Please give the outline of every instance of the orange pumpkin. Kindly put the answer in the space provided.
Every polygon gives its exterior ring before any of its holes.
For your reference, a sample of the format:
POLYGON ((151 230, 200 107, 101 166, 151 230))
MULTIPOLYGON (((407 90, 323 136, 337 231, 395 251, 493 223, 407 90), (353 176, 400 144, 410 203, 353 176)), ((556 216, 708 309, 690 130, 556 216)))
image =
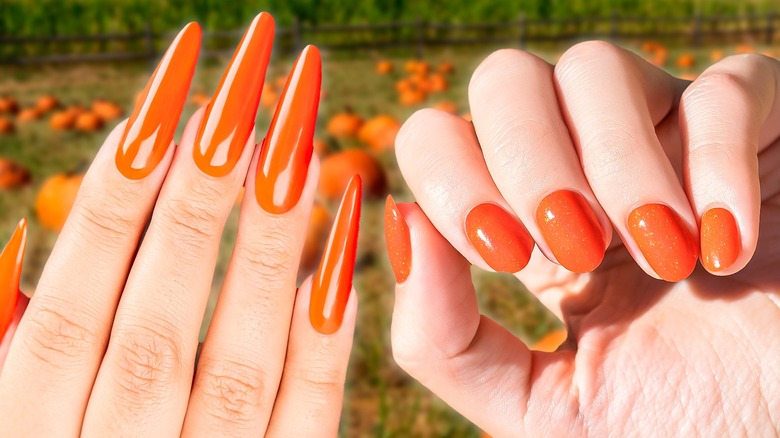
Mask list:
POLYGON ((393 65, 390 61, 384 60, 380 60, 376 65, 376 72, 380 74, 388 74, 392 73, 394 69, 393 65))
POLYGON ((39 109, 35 108, 23 108, 17 116, 17 121, 20 123, 24 123, 40 119, 42 117, 42 113, 39 109))
POLYGON ((9 97, 0 97, 0 113, 9 113, 16 114, 19 110, 19 105, 15 98, 9 97))
POLYGON ((265 83, 262 90, 261 99, 261 106, 267 109, 274 108, 279 98, 279 94, 270 83, 265 83))
POLYGON ((29 172, 26 168, 12 160, 4 158, 0 158, 0 189, 10 189, 25 185, 29 182, 30 178, 29 172))
POLYGON ((419 104, 425 100, 427 96, 425 92, 421 90, 417 89, 412 89, 401 93, 399 96, 399 103, 406 106, 411 106, 419 104))
POLYGON ((76 118, 74 126, 76 130, 83 132, 93 132, 98 130, 102 127, 104 122, 97 114, 90 112, 84 112, 79 114, 76 118))
POLYGON ((55 131, 64 131, 72 129, 75 123, 76 117, 78 116, 77 112, 65 110, 63 111, 59 111, 54 113, 50 119, 49 124, 51 129, 55 131))
POLYGON ((655 52, 661 50, 665 50, 664 45, 663 47, 660 43, 654 42, 644 42, 642 45, 642 51, 645 52, 650 53, 655 52))
POLYGON ((445 62, 440 63, 437 69, 438 72, 442 74, 450 74, 454 73, 455 69, 453 63, 448 61, 443 61, 445 62))
POLYGON ((421 61, 417 61, 415 65, 414 73, 421 75, 426 75, 430 73, 431 69, 430 65, 426 61, 420 60, 421 61))
POLYGON ((721 50, 713 50, 710 54, 710 59, 712 62, 716 62, 722 60, 725 56, 723 51, 721 50))
POLYGON ((330 153, 330 145, 325 140, 319 139, 313 139, 313 148, 316 154, 322 157, 330 153))
POLYGON ((365 121, 359 116, 348 110, 334 114, 329 120, 325 131, 332 137, 340 139, 354 138, 365 121))
POLYGON ((679 68, 686 68, 684 69, 690 68, 694 66, 696 61, 694 56, 690 54, 684 54, 680 56, 679 56, 676 63, 679 68))
POLYGON ((197 92, 195 93, 194 93, 190 100, 190 103, 198 107, 202 107, 207 105, 210 101, 210 97, 204 93, 202 92, 197 92))
POLYGON ((456 104, 450 101, 442 101, 433 106, 435 107, 433 108, 452 114, 456 114, 458 113, 458 109, 456 104))
POLYGON ((318 202, 315 202, 312 209, 301 258, 300 267, 304 270, 311 270, 318 266, 330 228, 331 219, 330 214, 325 206, 318 202))
POLYGON ((123 110, 119 105, 113 102, 100 99, 98 99, 92 102, 92 112, 99 117, 102 121, 106 122, 114 120, 122 116, 123 110))
POLYGON ((288 76, 286 75, 279 75, 281 76, 276 77, 273 83, 274 87, 279 91, 283 90, 287 82, 288 76))
POLYGON ((49 112, 59 107, 60 103, 57 98, 51 95, 43 95, 37 99, 36 106, 35 106, 40 112, 45 113, 49 112))
POLYGON ((336 200, 341 198, 352 176, 356 173, 361 175, 363 186, 363 191, 366 196, 374 197, 381 196, 385 187, 385 176, 379 163, 372 155, 365 151, 356 149, 350 149, 334 153, 323 159, 321 165, 321 169, 318 188, 321 194, 327 199, 336 200))
POLYGON ((0 117, 0 135, 6 134, 10 134, 14 133, 16 129, 14 124, 10 119, 2 117, 0 117))
POLYGON ((413 89, 414 87, 410 79, 406 78, 402 79, 401 79, 396 82, 395 88, 397 92, 402 93, 413 89))
POLYGON ((430 90, 430 85, 428 76, 423 74, 418 74, 416 73, 409 76, 409 80, 413 88, 415 88, 426 92, 430 90))
POLYGON ((444 92, 448 90, 449 86, 447 79, 441 74, 437 73, 438 74, 433 74, 429 77, 428 82, 428 90, 432 92, 444 92))
POLYGON ((38 193, 35 204, 35 211, 41 225, 47 228, 57 231, 61 230, 69 214, 74 203, 80 186, 83 179, 83 175, 77 174, 57 174, 47 179, 42 185, 38 193))
POLYGON ((540 339, 533 345, 529 347, 532 351, 549 352, 555 352, 565 341, 568 335, 567 331, 563 327, 558 329, 555 329, 549 332, 540 339))
POLYGON ((376 151, 381 151, 394 148, 395 139, 402 125, 396 119, 388 115, 380 115, 369 120, 363 125, 358 134, 358 138, 372 149, 376 151))
POLYGON ((744 54, 755 53, 755 48, 750 44, 748 44, 744 43, 746 44, 740 44, 736 47, 735 52, 738 54, 744 54))
POLYGON ((650 61, 654 66, 662 67, 666 66, 668 54, 668 50, 662 48, 655 51, 653 55, 650 59, 650 61))
POLYGON ((697 75, 695 73, 691 72, 684 72, 678 77, 681 79, 686 80, 693 81, 697 79, 697 75))
POLYGON ((404 71, 407 73, 413 73, 417 71, 417 67, 418 61, 416 60, 407 60, 404 64, 404 71))

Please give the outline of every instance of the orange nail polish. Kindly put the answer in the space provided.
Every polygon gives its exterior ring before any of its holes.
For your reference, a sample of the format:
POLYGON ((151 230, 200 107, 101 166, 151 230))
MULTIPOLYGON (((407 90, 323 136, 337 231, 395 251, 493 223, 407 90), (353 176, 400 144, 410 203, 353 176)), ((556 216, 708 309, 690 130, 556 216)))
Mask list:
POLYGON ((398 208, 391 195, 388 195, 386 202, 385 215, 385 231, 386 243, 388 254, 396 279, 399 284, 404 282, 408 278, 411 268, 411 259, 412 255, 411 251, 410 232, 407 224, 401 212, 398 208))
POLYGON ((629 231, 647 261, 656 273, 663 279, 670 282, 680 281, 688 277, 692 272, 696 265, 698 254, 695 240, 685 225, 675 212, 665 205, 659 204, 648 204, 635 209, 629 214, 628 221, 629 231))
POLYGON ((11 323, 15 311, 19 294, 19 288, 27 234, 27 226, 26 219, 22 219, 19 223, 14 233, 0 255, 0 341, 11 323))
POLYGON ((741 241, 739 231, 734 217, 728 210, 721 208, 715 208, 708 210, 701 218, 701 257, 702 263, 706 269, 712 272, 717 272, 728 268, 735 262, 741 251, 741 241))
POLYGON ((187 95, 196 64, 200 47, 201 29, 197 23, 189 23, 178 35, 166 52, 142 93, 128 121, 116 155, 117 168, 126 177, 132 179, 140 179, 149 175, 162 159, 173 138, 187 95))
POLYGON ((275 24, 270 14, 263 12, 256 16, 242 38, 221 80, 213 97, 207 106, 204 117, 197 132, 193 153, 196 165, 205 173, 211 176, 220 177, 230 173, 239 159, 253 129, 273 43, 275 24))
POLYGON ((546 242, 559 263, 568 270, 579 273, 589 272, 595 269, 602 261, 605 251, 605 244, 602 229, 595 214, 583 196, 576 192, 569 190, 559 190, 545 197, 540 203, 536 212, 536 222, 546 242))
POLYGON ((346 306, 352 287, 352 281, 354 268, 361 207, 362 188, 360 176, 356 174, 352 177, 342 200, 319 267, 313 278, 310 307, 310 321, 315 330, 323 334, 332 334, 340 328, 346 306))
POLYGON ((321 83, 321 59, 319 51, 316 46, 307 46, 300 55, 292 69, 269 128, 259 159, 256 180, 256 197, 259 205, 269 213, 280 214, 287 212, 297 203, 303 190, 313 150, 313 139, 319 102, 321 83))
POLYGON ((485 261, 489 265, 496 271, 513 273, 519 271, 527 265, 533 248, 533 241, 522 224, 514 217, 498 205, 490 203, 483 203, 473 208, 466 217, 466 232, 469 240, 485 261))

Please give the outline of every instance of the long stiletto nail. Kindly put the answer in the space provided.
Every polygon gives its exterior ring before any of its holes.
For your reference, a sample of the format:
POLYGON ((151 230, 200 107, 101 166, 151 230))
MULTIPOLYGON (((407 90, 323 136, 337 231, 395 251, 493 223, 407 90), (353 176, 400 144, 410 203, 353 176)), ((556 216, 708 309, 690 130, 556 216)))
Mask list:
POLYGON ((12 320, 17 305, 22 267, 27 234, 27 224, 26 219, 22 219, 19 223, 14 233, 0 255, 0 339, 1 341, 12 320))
POLYGON ((321 84, 321 60, 319 50, 314 46, 307 46, 297 60, 289 76, 267 134, 259 160, 256 178, 256 197, 259 205, 269 213, 280 214, 287 212, 298 202, 304 187, 309 165, 313 151, 313 139, 319 101, 321 84))
POLYGON ((256 16, 242 38, 221 80, 213 97, 206 108, 204 117, 197 132, 193 153, 196 165, 205 173, 211 176, 220 177, 230 173, 240 158, 253 128, 272 48, 275 28, 274 21, 270 14, 263 12, 256 16))
POLYGON ((685 225, 676 213, 666 205, 660 204, 648 204, 634 209, 628 216, 628 229, 648 263, 661 278, 670 282, 680 281, 688 277, 695 268, 698 256, 698 251, 695 240, 685 225))
POLYGON ((721 208, 715 208, 708 210, 701 218, 701 261, 705 268, 712 272, 721 271, 731 266, 739 256, 741 249, 741 243, 740 234, 734 217, 728 210, 721 208))
POLYGON ((388 195, 386 202, 385 215, 385 231, 386 243, 388 254, 397 282, 402 283, 407 279, 410 272, 412 255, 411 251, 410 232, 407 224, 401 212, 398 208, 391 195, 388 195))
POLYGON ((362 188, 360 176, 356 174, 352 177, 342 200, 319 267, 313 278, 310 307, 310 321, 315 330, 323 334, 332 334, 340 328, 346 306, 352 287, 352 281, 354 268, 361 207, 362 188))
POLYGON ((564 267, 571 271, 581 273, 589 272, 595 269, 603 259, 605 251, 605 244, 602 229, 595 214, 583 196, 576 192, 569 190, 559 190, 545 197, 540 203, 536 211, 536 222, 545 240, 558 262, 564 267))
POLYGON ((179 33, 166 52, 142 93, 127 124, 116 155, 117 168, 126 177, 132 179, 140 179, 149 175, 162 159, 173 138, 187 95, 196 64, 200 47, 201 29, 197 23, 190 23, 179 33))
POLYGON ((483 258, 488 265, 498 272, 506 272, 513 273, 519 271, 527 265, 533 248, 533 241, 523 225, 514 217, 497 204, 485 203, 475 207, 468 213, 465 223, 467 236, 470 242, 483 258))

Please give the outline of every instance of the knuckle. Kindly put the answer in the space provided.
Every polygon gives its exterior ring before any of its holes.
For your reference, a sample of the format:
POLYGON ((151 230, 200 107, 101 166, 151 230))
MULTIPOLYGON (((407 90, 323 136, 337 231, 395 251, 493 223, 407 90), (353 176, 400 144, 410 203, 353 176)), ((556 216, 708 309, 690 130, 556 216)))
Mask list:
POLYGON ((299 233, 295 233, 283 224, 270 221, 264 229, 261 238, 244 241, 240 239, 236 244, 235 255, 235 265, 246 273, 246 278, 264 288, 272 287, 289 280, 291 274, 297 270, 297 256, 294 249, 300 247, 300 242, 293 239, 300 239, 299 233))
POLYGON ((625 172, 627 168, 632 168, 634 164, 632 159, 638 146, 638 141, 628 130, 618 127, 598 131, 582 141, 583 149, 588 149, 588 152, 583 152, 583 162, 587 171, 596 177, 605 177, 625 172))
POLYGON ((27 348, 41 363, 60 368, 81 363, 91 357, 101 344, 96 327, 88 322, 89 318, 65 302, 46 297, 40 297, 26 313, 29 320, 28 328, 24 341, 27 348))
POLYGON ((285 374, 298 383, 296 386, 300 389, 303 399, 313 404, 320 405, 324 405, 332 403, 337 400, 341 400, 344 389, 344 376, 342 371, 333 367, 318 366, 312 366, 304 369, 294 368, 286 371, 285 374))
POLYGON ((137 214, 137 207, 141 197, 138 189, 131 186, 120 185, 109 191, 102 190, 98 193, 88 190, 83 193, 80 201, 74 206, 73 211, 74 222, 82 233, 89 237, 98 245, 107 249, 113 249, 121 245, 130 237, 137 226, 134 218, 137 214))
POLYGON ((199 389, 205 408, 206 414, 221 424, 233 426, 239 426, 248 424, 259 415, 263 403, 266 398, 265 388, 262 370, 258 367, 241 362, 225 359, 214 359, 202 358, 198 368, 195 386, 199 389))
POLYGON ((593 40, 579 43, 573 46, 562 55, 554 70, 555 75, 562 84, 583 79, 589 75, 593 74, 598 68, 602 70, 606 68, 617 69, 623 69, 627 68, 627 56, 625 51, 614 44, 605 41, 593 40))
POLYGON ((704 73, 685 90, 682 96, 682 102, 685 107, 698 106, 707 107, 710 101, 713 107, 708 109, 714 110, 717 104, 715 100, 722 99, 727 96, 730 99, 736 99, 740 97, 754 99, 760 96, 755 96, 751 86, 738 74, 727 71, 710 71, 704 73))
POLYGON ((410 116, 402 126, 397 136, 396 145, 397 155, 401 158, 407 153, 417 154, 420 150, 419 143, 425 140, 430 133, 452 126, 453 121, 458 120, 464 123, 469 123, 461 118, 437 109, 431 108, 424 108, 417 111, 410 116))
POLYGON ((215 211, 215 205, 219 205, 213 193, 202 196, 196 194, 188 199, 168 199, 164 201, 157 207, 156 212, 160 217, 162 226, 178 243, 199 248, 203 247, 208 241, 214 238, 218 238, 222 227, 222 219, 219 212, 215 211))
POLYGON ((137 403, 144 403, 151 399, 160 399, 166 394, 181 375, 182 365, 182 358, 181 345, 176 335, 146 326, 144 327, 129 327, 118 331, 112 338, 113 353, 112 358, 118 375, 117 382, 125 397, 137 403))

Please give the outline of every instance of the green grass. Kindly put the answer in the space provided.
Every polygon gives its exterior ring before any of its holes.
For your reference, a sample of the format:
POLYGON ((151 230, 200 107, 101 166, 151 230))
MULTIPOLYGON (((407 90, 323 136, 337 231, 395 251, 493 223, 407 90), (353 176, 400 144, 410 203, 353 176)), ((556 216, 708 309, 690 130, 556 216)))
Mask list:
MULTIPOLYGON (((404 437, 408 436, 479 437, 477 429, 401 371, 393 362, 388 338, 393 301, 393 277, 385 253, 382 227, 384 199, 366 200, 361 226, 360 252, 355 284, 360 297, 360 308, 342 422, 342 436, 404 437)), ((17 134, 0 137, 0 156, 11 158, 27 166, 32 173, 32 184, 17 190, 0 192, 0 242, 6 241, 16 222, 24 215, 30 219, 29 243, 23 279, 23 288, 32 292, 57 235, 40 227, 32 210, 37 189, 47 176, 68 170, 90 161, 110 128, 94 134, 54 133, 44 120, 20 126, 17 134)), ((12 95, 28 106, 41 94, 52 93, 68 104, 80 103, 87 106, 93 98, 106 98, 118 101, 129 110, 137 92, 143 87, 150 71, 147 65, 124 64, 116 66, 97 65, 28 69, 0 69, 0 95, 12 95)), ((380 76, 374 73, 376 55, 330 58, 326 53, 324 79, 325 96, 322 102, 318 136, 323 136, 325 122, 329 116, 347 106, 365 117, 387 113, 403 119, 416 109, 397 105, 394 87, 395 76, 380 76)), ((481 309, 527 341, 533 341, 558 322, 510 276, 474 271, 481 309)), ((465 51, 442 50, 425 56, 434 64, 444 59, 454 61, 457 69, 448 92, 430 99, 428 105, 445 99, 458 103, 463 111, 467 110, 466 90, 470 72, 486 54, 485 50, 465 51)), ((209 306, 213 307, 225 273, 225 266, 235 239, 238 212, 234 211, 227 222, 209 306)), ((211 92, 219 79, 225 63, 213 63, 200 66, 192 87, 193 91, 211 92)), ((390 191, 401 201, 412 200, 390 154, 379 157, 387 173, 390 191)), ((292 59, 277 59, 268 77, 272 79, 285 72, 292 59)), ((258 131, 264 131, 270 112, 261 108, 258 120, 258 131)), ((710 48, 695 51, 701 69, 707 62, 710 48)), ((553 61, 561 50, 547 50, 544 55, 553 61)), ((181 120, 186 120, 196 108, 189 104, 181 120)), ((398 70, 403 65, 404 57, 392 58, 398 70)), ((682 49, 672 50, 671 63, 682 49)))

